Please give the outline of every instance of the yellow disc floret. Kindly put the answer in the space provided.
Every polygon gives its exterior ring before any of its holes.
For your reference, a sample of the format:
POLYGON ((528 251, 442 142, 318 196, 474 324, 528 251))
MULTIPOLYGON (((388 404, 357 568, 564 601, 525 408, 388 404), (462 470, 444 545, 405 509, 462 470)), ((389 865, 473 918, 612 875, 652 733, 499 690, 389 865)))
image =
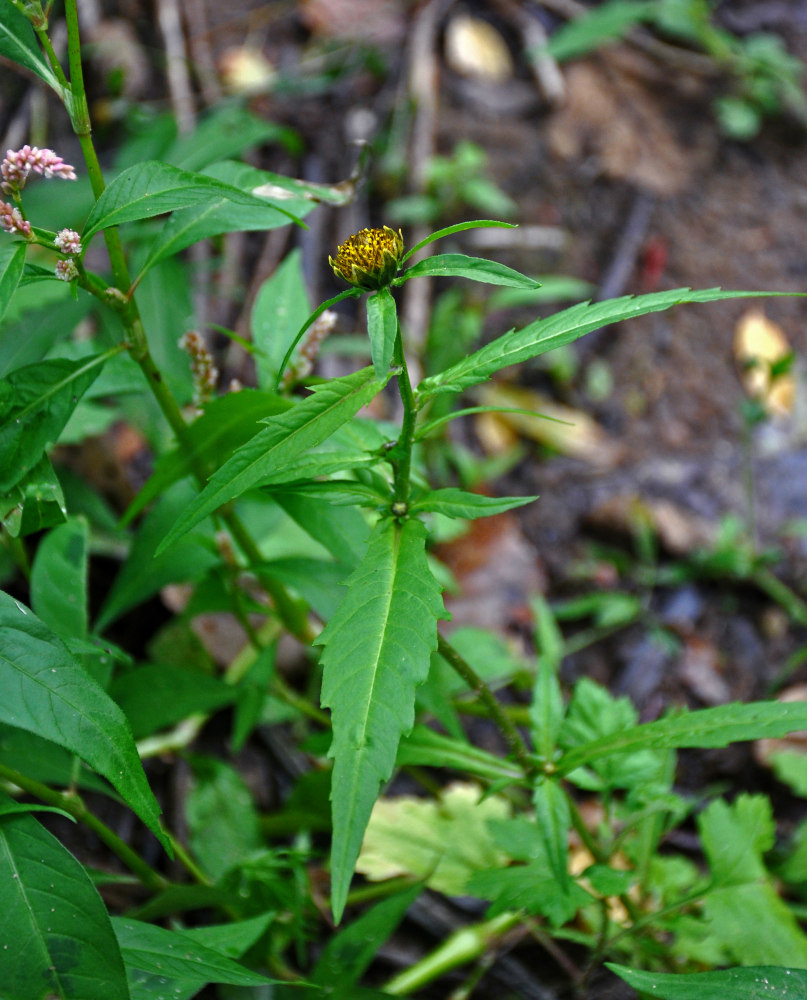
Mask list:
POLYGON ((355 286, 369 290, 377 290, 389 285, 396 274, 400 265, 404 247, 402 233, 385 226, 381 228, 365 228, 350 237, 338 247, 336 258, 329 257, 329 261, 336 276, 355 286))

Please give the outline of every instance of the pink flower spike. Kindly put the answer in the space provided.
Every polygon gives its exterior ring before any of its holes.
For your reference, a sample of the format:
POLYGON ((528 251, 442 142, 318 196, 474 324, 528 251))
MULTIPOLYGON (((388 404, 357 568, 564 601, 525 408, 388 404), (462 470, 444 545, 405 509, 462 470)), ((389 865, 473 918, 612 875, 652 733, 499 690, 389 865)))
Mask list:
POLYGON ((58 279, 68 282, 78 277, 78 270, 75 263, 72 259, 64 259, 56 262, 55 267, 55 274, 58 279))
POLYGON ((46 178, 57 177, 69 180, 76 180, 76 174, 74 169, 52 150, 33 147, 26 144, 18 150, 7 150, 4 160, 0 163, 1 187, 7 193, 21 190, 32 170, 46 178))
POLYGON ((80 235, 76 231, 69 229, 63 229, 59 231, 54 240, 54 244, 58 250, 65 254, 72 255, 77 255, 82 251, 80 235))
POLYGON ((13 234, 18 234, 26 237, 30 236, 31 230, 30 223, 24 219, 19 209, 7 203, 0 201, 0 227, 6 232, 13 234))

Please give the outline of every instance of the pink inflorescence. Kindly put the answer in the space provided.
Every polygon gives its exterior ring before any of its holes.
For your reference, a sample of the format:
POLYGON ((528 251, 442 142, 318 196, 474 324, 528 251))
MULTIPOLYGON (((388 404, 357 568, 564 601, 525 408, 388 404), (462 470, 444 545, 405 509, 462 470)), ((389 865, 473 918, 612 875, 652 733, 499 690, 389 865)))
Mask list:
POLYGON ((78 277, 78 269, 74 261, 69 259, 58 260, 55 265, 55 273, 57 278, 67 282, 71 281, 78 277))
POLYGON ((51 149, 44 149, 26 144, 18 150, 8 150, 0 166, 1 181, 0 186, 7 193, 18 191, 23 187, 31 171, 47 178, 58 177, 67 180, 76 180, 76 171, 51 149))
POLYGON ((67 255, 78 255, 81 251, 81 239, 80 234, 73 230, 65 228, 59 231, 54 240, 54 244, 58 250, 67 255))
POLYGON ((0 201, 0 228, 8 233, 17 234, 28 237, 31 232, 31 227, 29 222, 24 219, 19 209, 10 204, 0 201))

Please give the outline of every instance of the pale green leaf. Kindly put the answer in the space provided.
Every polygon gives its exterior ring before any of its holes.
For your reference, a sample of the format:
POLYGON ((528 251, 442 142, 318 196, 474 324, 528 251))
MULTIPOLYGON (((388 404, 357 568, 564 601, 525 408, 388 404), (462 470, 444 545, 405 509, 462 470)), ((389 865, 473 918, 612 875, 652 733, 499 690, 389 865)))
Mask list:
POLYGON ((26 243, 22 242, 4 243, 0 247, 0 320, 5 313, 22 275, 25 263, 26 243))
MULTIPOLYGON (((4 814, 0 823, 0 943, 0 994, 9 1000, 41 1000, 46 996, 62 1000, 129 1000, 124 966, 105 906, 84 869, 66 849, 31 816, 4 814)), ((11 806, 13 801, 0 791, 0 803, 11 806)))
POLYGON ((430 491, 416 499, 410 506, 410 512, 436 512, 449 517, 470 519, 495 515, 514 508, 522 506, 536 500, 538 496, 516 497, 490 497, 455 488, 448 487, 430 491))
POLYGON ((61 640, 24 606, 4 593, 0 593, 0 688, 4 692, 0 704, 0 721, 32 732, 66 748, 84 760, 111 783, 131 808, 164 844, 165 840, 159 824, 160 809, 149 787, 125 716, 103 690, 75 660, 61 640))
POLYGON ((756 702, 747 704, 733 703, 727 705, 680 714, 653 722, 627 728, 569 750, 557 764, 563 774, 610 755, 649 749, 673 749, 687 747, 723 747, 733 742, 782 737, 793 731, 807 729, 807 703, 756 702))
POLYGON ((368 298, 366 305, 367 315, 367 327, 374 369, 378 378, 382 380, 388 372, 392 361, 398 327, 398 322, 395 302, 388 288, 383 288, 368 298))
POLYGON ((346 583, 347 593, 341 606, 316 641, 324 646, 322 704, 331 708, 334 734, 330 754, 334 759, 332 794, 334 836, 332 851, 332 907, 337 919, 341 915, 364 831, 382 782, 391 775, 400 738, 414 726, 415 687, 428 675, 431 652, 437 647, 437 619, 444 614, 439 586, 429 570, 425 550, 426 530, 418 520, 408 520, 402 525, 387 519, 374 527, 364 560, 346 583))
POLYGON ((346 377, 335 379, 316 388, 312 394, 285 413, 266 419, 267 426, 242 447, 213 475, 204 489, 183 513, 157 550, 157 556, 202 519, 248 490, 257 486, 288 481, 288 466, 331 435, 384 387, 385 382, 376 379, 372 370, 367 368, 346 377))
POLYGON ((310 312, 306 287, 302 271, 302 256, 298 249, 288 254, 274 272, 261 286, 255 299, 250 318, 250 328, 256 349, 256 366, 259 385, 265 388, 274 388, 286 353, 310 312))
POLYGON ((682 288, 648 295, 628 296, 596 303, 587 302, 579 304, 500 337, 439 374, 423 379, 418 388, 419 397, 426 398, 440 391, 458 391, 488 379, 493 373, 510 365, 522 362, 574 341, 587 333, 604 326, 650 313, 662 311, 679 304, 712 302, 726 299, 778 295, 782 293, 738 291, 725 291, 718 288, 696 291, 682 288))
POLYGON ((38 532, 64 522, 66 518, 66 506, 61 484, 47 455, 43 454, 39 461, 17 482, 5 496, 0 497, 0 522, 11 537, 19 537, 38 532))
POLYGON ((445 254, 431 256, 415 264, 394 280, 393 284, 399 285, 412 278, 421 277, 447 277, 451 276, 462 277, 479 282, 501 286, 521 288, 539 288, 541 283, 497 262, 482 258, 471 257, 463 254, 445 254))
POLYGON ((607 962, 608 968, 635 989, 659 1000, 738 1000, 800 1000, 807 995, 807 970, 800 968, 787 968, 772 966, 758 966, 689 974, 674 974, 638 971, 607 962))

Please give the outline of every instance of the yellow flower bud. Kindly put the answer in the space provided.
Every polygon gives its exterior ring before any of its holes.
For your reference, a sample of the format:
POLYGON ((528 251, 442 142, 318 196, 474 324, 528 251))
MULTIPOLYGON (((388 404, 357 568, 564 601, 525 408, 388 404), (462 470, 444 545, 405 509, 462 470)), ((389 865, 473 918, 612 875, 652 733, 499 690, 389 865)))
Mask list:
POLYGON ((329 262, 336 276, 357 287, 369 290, 376 290, 388 286, 398 271, 404 247, 402 233, 385 226, 381 229, 365 228, 350 237, 338 247, 336 258, 329 257, 329 262))

